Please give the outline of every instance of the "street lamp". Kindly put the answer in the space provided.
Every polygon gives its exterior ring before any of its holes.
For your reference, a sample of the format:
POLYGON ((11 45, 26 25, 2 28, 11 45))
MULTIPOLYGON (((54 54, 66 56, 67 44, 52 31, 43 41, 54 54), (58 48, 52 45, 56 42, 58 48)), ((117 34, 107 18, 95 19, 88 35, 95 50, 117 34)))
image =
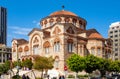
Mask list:
POLYGON ((18 45, 20 44, 16 43, 17 47, 17 53, 16 51, 17 55, 17 70, 16 75, 19 75, 19 58, 18 49, 18 45))

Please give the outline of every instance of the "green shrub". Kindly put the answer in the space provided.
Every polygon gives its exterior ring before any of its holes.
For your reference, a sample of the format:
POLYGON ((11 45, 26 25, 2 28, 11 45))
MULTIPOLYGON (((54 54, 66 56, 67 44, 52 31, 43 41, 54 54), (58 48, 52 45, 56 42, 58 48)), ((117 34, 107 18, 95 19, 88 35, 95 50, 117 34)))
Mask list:
POLYGON ((78 78, 83 78, 85 76, 83 75, 78 75, 78 78))
POLYGON ((25 59, 27 60, 22 61, 22 63, 21 63, 23 67, 28 67, 26 68, 32 69, 32 65, 33 65, 32 61, 29 59, 25 59))
POLYGON ((75 76, 73 75, 68 75, 68 78, 75 78, 75 76))
POLYGON ((88 77, 87 73, 86 75, 85 73, 84 77, 88 77))
POLYGON ((88 77, 88 75, 78 75, 78 78, 81 78, 88 77))
POLYGON ((11 78, 14 79, 22 79, 19 75, 15 75, 11 78))
POLYGON ((44 79, 39 77, 38 77, 35 79, 44 79))

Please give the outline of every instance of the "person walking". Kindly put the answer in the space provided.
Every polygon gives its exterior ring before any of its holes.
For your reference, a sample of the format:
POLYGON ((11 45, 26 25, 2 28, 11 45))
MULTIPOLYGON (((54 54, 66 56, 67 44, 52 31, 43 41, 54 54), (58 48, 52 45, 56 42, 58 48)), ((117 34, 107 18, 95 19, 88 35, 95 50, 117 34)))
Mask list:
POLYGON ((26 77, 24 73, 22 76, 22 79, 26 79, 26 77))
POLYGON ((29 76, 26 76, 26 79, 30 79, 29 76))

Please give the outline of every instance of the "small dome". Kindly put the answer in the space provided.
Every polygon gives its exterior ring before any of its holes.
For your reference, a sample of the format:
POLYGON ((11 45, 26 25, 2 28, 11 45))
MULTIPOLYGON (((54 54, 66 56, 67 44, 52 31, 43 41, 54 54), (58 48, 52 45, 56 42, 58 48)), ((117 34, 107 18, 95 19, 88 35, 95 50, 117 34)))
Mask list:
POLYGON ((58 11, 50 14, 50 16, 62 15, 66 15, 77 16, 77 15, 71 12, 63 10, 59 11, 58 11))

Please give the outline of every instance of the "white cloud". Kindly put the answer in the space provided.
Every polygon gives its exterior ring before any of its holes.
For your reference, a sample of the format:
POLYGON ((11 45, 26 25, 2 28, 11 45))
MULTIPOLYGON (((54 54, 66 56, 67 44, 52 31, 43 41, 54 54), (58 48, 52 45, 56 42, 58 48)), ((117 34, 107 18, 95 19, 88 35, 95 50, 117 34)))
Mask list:
POLYGON ((39 27, 40 26, 40 22, 36 20, 33 20, 32 22, 35 26, 39 27))
POLYGON ((12 37, 12 35, 8 34, 7 37, 12 37))
POLYGON ((35 25, 40 26, 40 22, 39 22, 35 25))
POLYGON ((28 33, 29 32, 18 31, 14 31, 13 33, 21 35, 27 35, 28 33))
POLYGON ((37 21, 35 20, 33 20, 32 23, 37 23, 37 21))
POLYGON ((9 29, 13 32, 11 33, 22 35, 26 35, 33 29, 31 28, 25 28, 21 27, 23 28, 16 26, 11 26, 7 29, 9 29))

